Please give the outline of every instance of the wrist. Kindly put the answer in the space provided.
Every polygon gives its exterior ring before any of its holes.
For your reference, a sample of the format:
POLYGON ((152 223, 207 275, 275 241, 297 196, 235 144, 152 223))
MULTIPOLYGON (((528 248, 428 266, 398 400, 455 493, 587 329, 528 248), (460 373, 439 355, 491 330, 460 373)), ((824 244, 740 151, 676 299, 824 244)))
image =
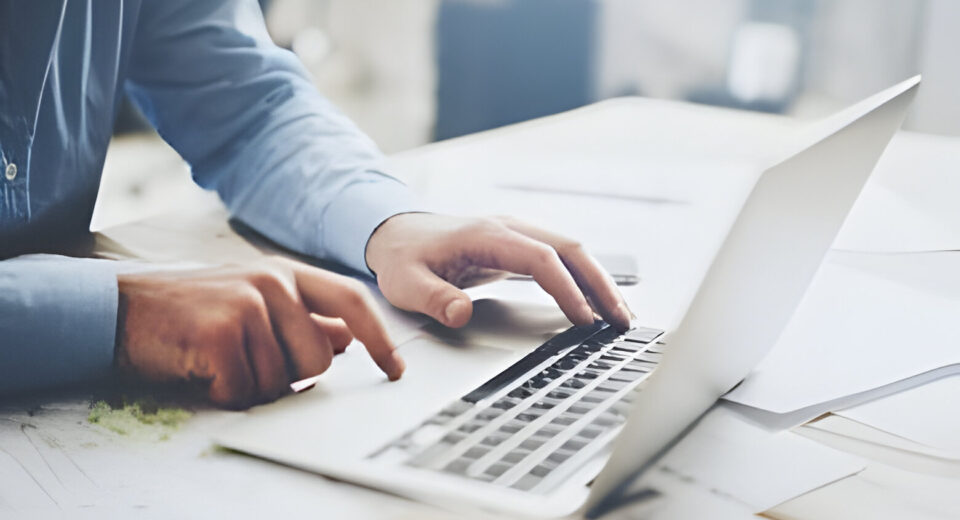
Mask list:
POLYGON ((409 212, 394 215, 386 219, 377 226, 371 234, 366 245, 364 257, 367 268, 376 276, 378 266, 382 265, 383 259, 390 257, 391 242, 390 237, 395 236, 397 228, 403 225, 403 222, 408 221, 416 215, 427 215, 426 213, 420 212, 409 212))

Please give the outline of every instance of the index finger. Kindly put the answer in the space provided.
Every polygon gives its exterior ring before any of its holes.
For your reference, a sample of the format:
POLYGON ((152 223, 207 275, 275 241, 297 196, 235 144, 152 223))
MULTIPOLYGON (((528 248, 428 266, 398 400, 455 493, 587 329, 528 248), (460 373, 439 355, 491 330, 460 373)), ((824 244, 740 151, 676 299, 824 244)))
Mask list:
POLYGON ((612 278, 606 271, 580 244, 565 237, 513 219, 502 219, 503 223, 512 230, 547 244, 555 249, 579 286, 604 319, 618 328, 625 330, 630 326, 631 314, 623 297, 612 278))
POLYGON ((578 325, 593 324, 594 315, 584 295, 554 249, 546 244, 507 228, 498 228, 489 233, 477 233, 472 241, 464 246, 464 250, 474 263, 483 267, 530 275, 553 298, 570 321, 578 325))
POLYGON ((386 331, 375 302, 362 284, 351 278, 304 265, 299 265, 294 268, 297 285, 306 306, 313 312, 324 316, 342 318, 356 339, 363 344, 371 357, 382 371, 392 380, 400 379, 406 365, 396 352, 396 348, 386 331))

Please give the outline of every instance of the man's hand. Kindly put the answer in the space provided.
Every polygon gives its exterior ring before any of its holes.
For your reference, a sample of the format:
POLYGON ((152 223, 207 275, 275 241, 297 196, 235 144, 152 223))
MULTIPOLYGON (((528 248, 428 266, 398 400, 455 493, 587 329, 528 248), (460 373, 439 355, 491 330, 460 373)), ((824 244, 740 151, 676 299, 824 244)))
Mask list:
POLYGON ((396 215, 387 220, 374 233, 367 244, 366 259, 369 267, 377 276, 380 289, 391 303, 405 310, 422 312, 450 327, 459 327, 467 323, 472 313, 472 301, 461 289, 496 277, 506 272, 531 275, 557 302, 570 321, 576 324, 588 324, 594 321, 594 311, 611 324, 623 330, 628 329, 631 314, 612 279, 577 242, 509 218, 481 219, 419 213, 396 215))
POLYGON ((220 406, 241 407, 277 398, 288 391, 290 382, 323 373, 330 365, 334 355, 343 351, 355 336, 392 381, 400 377, 405 367, 381 322, 375 304, 365 286, 355 280, 292 261, 276 259, 256 267, 211 269, 199 271, 124 275, 118 276, 121 306, 118 315, 117 362, 121 370, 152 382, 194 381, 208 384, 209 399, 220 406))

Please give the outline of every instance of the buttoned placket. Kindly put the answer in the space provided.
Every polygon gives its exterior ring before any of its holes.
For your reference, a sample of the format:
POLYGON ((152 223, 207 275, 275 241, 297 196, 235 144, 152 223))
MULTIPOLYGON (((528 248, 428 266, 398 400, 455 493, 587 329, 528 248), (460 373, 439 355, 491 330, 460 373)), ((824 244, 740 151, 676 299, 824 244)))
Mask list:
POLYGON ((26 185, 22 163, 18 163, 15 158, 10 156, 7 150, 0 149, 0 198, 0 217, 9 223, 27 221, 29 216, 26 185))
POLYGON ((3 168, 4 176, 8 181, 12 181, 16 179, 18 172, 18 166, 12 162, 8 162, 5 155, 3 155, 3 168))

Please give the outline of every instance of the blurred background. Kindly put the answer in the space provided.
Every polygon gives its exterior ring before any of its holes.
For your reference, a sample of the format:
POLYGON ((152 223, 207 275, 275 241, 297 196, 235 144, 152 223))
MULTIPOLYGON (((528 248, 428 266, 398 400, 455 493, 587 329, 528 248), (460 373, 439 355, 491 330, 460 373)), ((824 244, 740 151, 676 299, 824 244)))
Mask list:
POLYGON ((641 95, 812 117, 827 113, 922 70, 925 83, 907 129, 960 135, 960 2, 953 0, 586 0, 273 0, 265 3, 268 26, 277 44, 294 49, 311 71, 319 87, 361 125, 388 153, 443 139, 562 111, 614 96, 641 95))
MULTIPOLYGON (((925 81, 904 128, 909 130, 960 136, 960 29, 960 2, 951 0, 497 0, 261 0, 269 31, 277 44, 292 49, 309 69, 320 91, 352 117, 387 153, 559 112, 615 96, 636 95, 779 113, 804 118, 819 117, 921 71, 925 81)), ((130 207, 150 207, 152 198, 169 196, 173 179, 144 172, 108 172, 114 185, 105 188, 125 197, 130 207)), ((129 106, 118 122, 119 133, 144 129, 129 106)))

